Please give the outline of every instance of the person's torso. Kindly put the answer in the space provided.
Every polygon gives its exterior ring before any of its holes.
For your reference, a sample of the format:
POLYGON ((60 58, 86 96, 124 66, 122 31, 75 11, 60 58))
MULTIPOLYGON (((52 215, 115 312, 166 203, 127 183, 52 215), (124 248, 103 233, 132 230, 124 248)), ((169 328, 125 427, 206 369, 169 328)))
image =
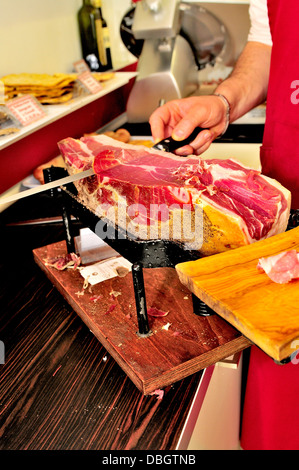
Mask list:
POLYGON ((299 0, 268 0, 268 8, 269 20, 273 43, 269 85, 268 89, 266 121, 263 144, 261 151, 262 172, 276 179, 292 192, 292 207, 298 209, 299 205, 299 61, 297 55, 297 49, 299 49, 299 29, 297 23, 299 15, 299 0))

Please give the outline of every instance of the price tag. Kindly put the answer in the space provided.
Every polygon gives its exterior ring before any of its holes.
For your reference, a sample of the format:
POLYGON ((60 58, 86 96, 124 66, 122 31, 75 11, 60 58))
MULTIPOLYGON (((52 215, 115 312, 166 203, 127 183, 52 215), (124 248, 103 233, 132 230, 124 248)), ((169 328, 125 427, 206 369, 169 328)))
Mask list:
POLYGON ((94 285, 117 276, 121 277, 131 271, 132 263, 120 256, 99 262, 92 265, 87 266, 80 270, 80 273, 82 276, 89 284, 94 285))
POLYGON ((84 59, 82 59, 73 63, 73 66, 76 72, 79 73, 79 74, 88 71, 86 72, 90 72, 90 70, 87 64, 84 59))
POLYGON ((82 85, 86 88, 89 93, 93 94, 97 93, 102 90, 102 86, 101 85, 93 76, 90 72, 86 71, 78 75, 78 79, 82 85))
POLYGON ((11 114, 19 121, 22 126, 26 126, 46 116, 46 114, 44 110, 40 104, 33 96, 29 95, 23 95, 23 96, 15 98, 6 103, 6 107, 10 110, 11 114))
POLYGON ((0 79, 0 105, 4 105, 5 103, 5 88, 4 84, 0 79))

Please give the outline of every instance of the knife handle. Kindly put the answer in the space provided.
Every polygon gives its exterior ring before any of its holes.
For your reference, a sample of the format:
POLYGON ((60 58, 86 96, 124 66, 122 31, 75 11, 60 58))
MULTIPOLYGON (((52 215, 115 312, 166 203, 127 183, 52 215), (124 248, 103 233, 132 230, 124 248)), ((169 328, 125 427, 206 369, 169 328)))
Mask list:
POLYGON ((160 150, 162 150, 168 152, 172 152, 188 144, 194 140, 199 133, 200 132, 205 129, 198 127, 196 127, 192 132, 186 139, 178 141, 179 140, 175 140, 171 137, 164 139, 153 146, 153 148, 160 150))

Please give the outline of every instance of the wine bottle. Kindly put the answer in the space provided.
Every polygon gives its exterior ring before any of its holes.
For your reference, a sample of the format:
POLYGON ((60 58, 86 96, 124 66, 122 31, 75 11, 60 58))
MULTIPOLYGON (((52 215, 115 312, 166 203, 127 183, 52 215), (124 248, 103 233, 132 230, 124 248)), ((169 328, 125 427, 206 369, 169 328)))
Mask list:
POLYGON ((100 72, 112 69, 112 65, 109 32, 105 19, 103 18, 101 6, 101 0, 83 0, 83 4, 78 13, 78 19, 80 34, 82 53, 84 59, 88 65, 91 71, 100 72))

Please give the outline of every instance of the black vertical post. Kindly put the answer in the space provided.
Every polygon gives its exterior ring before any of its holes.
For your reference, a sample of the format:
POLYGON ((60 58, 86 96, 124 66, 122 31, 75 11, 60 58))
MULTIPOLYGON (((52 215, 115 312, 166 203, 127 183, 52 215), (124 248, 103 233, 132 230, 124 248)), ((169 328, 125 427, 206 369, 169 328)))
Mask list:
MULTIPOLYGON (((52 197, 57 196, 60 206, 61 213, 63 222, 68 253, 76 252, 75 251, 74 238, 72 233, 71 218, 66 206, 64 197, 60 188, 50 189, 50 193, 52 197)), ((43 170, 44 177, 45 183, 51 182, 66 175, 61 173, 61 168, 50 167, 43 170), (57 169, 57 175, 54 173, 57 169)))
MULTIPOLYGON (((71 217, 66 207, 63 195, 61 194, 60 193, 59 199, 64 228, 68 254, 69 253, 74 253, 75 251, 74 237, 73 237, 71 221, 71 217)), ((61 191, 60 188, 59 191, 61 191)))
POLYGON ((137 315, 139 331, 138 330, 138 335, 142 337, 148 337, 151 333, 149 326, 148 319, 145 294, 144 281, 142 267, 141 263, 135 263, 132 267, 132 273, 134 289, 136 306, 137 315))

